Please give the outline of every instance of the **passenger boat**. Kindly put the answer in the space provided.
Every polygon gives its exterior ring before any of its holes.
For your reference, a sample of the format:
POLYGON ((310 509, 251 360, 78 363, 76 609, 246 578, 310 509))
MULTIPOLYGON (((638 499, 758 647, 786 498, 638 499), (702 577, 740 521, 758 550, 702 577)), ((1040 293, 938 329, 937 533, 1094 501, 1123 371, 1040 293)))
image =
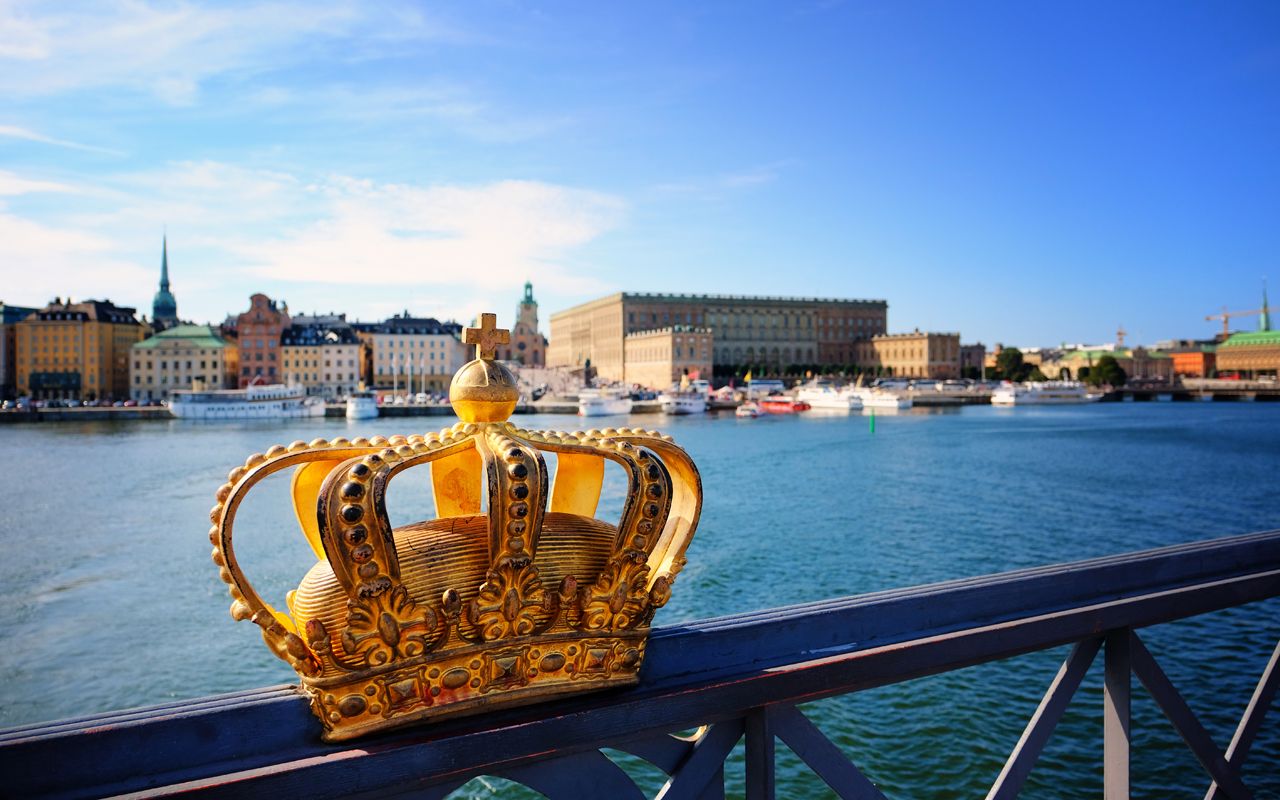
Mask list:
POLYGON ((784 414, 795 413, 811 409, 810 403, 800 400, 794 400, 785 396, 773 395, 760 400, 758 404, 762 411, 774 414, 784 414))
POLYGON ((798 389, 797 399, 806 402, 814 409, 830 409, 852 411, 860 410, 862 406, 862 400, 854 391, 852 387, 846 387, 838 388, 829 381, 821 380, 816 380, 798 389))
POLYGON ((667 414, 677 415, 703 413, 707 410, 709 386, 706 381, 690 381, 686 375, 678 385, 672 387, 658 396, 662 411, 667 414))
POLYGON ((663 412, 667 414, 677 415, 703 413, 707 410, 707 394, 688 391, 671 390, 660 394, 658 398, 663 412))
POLYGON ((1095 402, 1101 399, 1102 394, 1088 392, 1084 384, 1078 382, 1052 381, 1051 382, 1005 383, 993 391, 991 403, 997 405, 1081 404, 1095 402))
POLYGON ((345 414, 347 419, 355 420, 376 418, 379 414, 375 393, 371 391, 358 391, 353 393, 347 398, 345 414))
POLYGON ((735 416, 741 418, 757 418, 761 416, 762 412, 758 404, 752 401, 748 401, 738 406, 735 410, 735 416))
POLYGON ((633 403, 627 392, 619 388, 603 388, 599 389, 584 389, 579 395, 577 415, 586 417, 597 416, 625 415, 631 413, 633 403))
POLYGON ((169 411, 172 416, 185 419, 275 419, 324 416, 325 411, 324 402, 319 397, 307 397, 305 387, 298 385, 273 384, 265 385, 260 384, 237 390, 176 390, 170 393, 169 411))

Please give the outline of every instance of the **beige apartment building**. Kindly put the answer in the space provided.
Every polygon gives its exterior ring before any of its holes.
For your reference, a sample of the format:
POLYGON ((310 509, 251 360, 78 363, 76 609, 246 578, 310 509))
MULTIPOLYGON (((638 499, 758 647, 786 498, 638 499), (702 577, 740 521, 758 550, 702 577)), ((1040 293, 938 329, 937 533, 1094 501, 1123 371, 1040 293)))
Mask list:
POLYGON ((856 363, 865 370, 874 370, 897 377, 916 377, 936 379, 954 379, 960 377, 961 352, 959 333, 942 333, 922 332, 918 331, 906 333, 877 335, 870 340, 859 344, 856 363))
POLYGON ((711 379, 713 335, 710 329, 684 325, 676 325, 653 330, 630 333, 625 338, 624 349, 625 369, 624 382, 661 390, 679 382, 685 374, 691 379, 711 379))
POLYGON ((234 388, 237 384, 238 348, 220 336, 216 328, 206 325, 178 325, 133 345, 130 354, 130 397, 137 402, 151 402, 166 399, 174 389, 188 390, 195 389, 213 390, 234 388))
POLYGON ((304 386, 308 395, 333 400, 343 399, 360 388, 363 359, 363 346, 352 327, 341 316, 324 317, 295 317, 291 326, 283 331, 281 337, 282 370, 285 382, 304 386))
POLYGON ((713 335, 712 362, 715 369, 762 368, 780 372, 793 365, 843 364, 854 363, 855 343, 886 331, 887 303, 881 300, 617 293, 551 315, 548 366, 594 367, 600 377, 611 380, 625 379, 625 339, 629 334, 681 325, 709 329, 713 335))
POLYGON ((461 342, 461 325, 455 322, 441 322, 433 318, 418 318, 410 316, 407 311, 379 323, 355 323, 359 339, 368 347, 369 371, 365 376, 370 388, 387 389, 409 392, 412 380, 412 392, 422 391, 447 392, 454 373, 468 361, 468 347, 461 342))

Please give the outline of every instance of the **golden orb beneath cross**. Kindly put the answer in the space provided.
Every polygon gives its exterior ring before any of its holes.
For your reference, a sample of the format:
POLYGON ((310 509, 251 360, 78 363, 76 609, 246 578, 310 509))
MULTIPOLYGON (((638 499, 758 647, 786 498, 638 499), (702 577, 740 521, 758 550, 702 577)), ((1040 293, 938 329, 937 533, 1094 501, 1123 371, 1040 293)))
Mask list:
POLYGON ((496 327, 496 314, 485 313, 480 316, 480 328, 464 328, 463 343, 477 345, 476 359, 463 366, 453 377, 450 388, 450 401, 457 416, 465 422, 498 422, 507 420, 513 412, 519 398, 516 379, 506 367, 495 359, 497 345, 510 344, 510 332, 496 327))

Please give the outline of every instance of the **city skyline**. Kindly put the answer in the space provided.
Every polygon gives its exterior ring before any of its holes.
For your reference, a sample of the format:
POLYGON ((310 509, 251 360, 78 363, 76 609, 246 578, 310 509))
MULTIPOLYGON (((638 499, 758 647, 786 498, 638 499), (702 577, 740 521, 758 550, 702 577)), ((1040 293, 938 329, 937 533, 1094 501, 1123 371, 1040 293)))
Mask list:
POLYGON ((1028 345, 1110 340, 1121 324, 1134 342, 1212 336, 1221 326, 1202 318, 1221 309, 1255 309, 1279 248, 1280 11, 1265 3, 1206 8, 928 6, 928 14, 833 4, 771 8, 653 6, 588 15, 493 7, 423 10, 408 5, 301 8, 285 3, 237 7, 142 3, 83 9, 22 3, 0 10, 0 228, 4 302, 39 307, 55 296, 106 298, 148 314, 159 276, 161 235, 168 229, 170 277, 181 318, 217 322, 260 290, 298 310, 339 311, 370 321, 402 311, 464 321, 484 310, 512 314, 524 280, 533 280, 545 323, 551 313, 615 291, 879 298, 890 304, 889 330, 960 330, 966 341, 1028 345))

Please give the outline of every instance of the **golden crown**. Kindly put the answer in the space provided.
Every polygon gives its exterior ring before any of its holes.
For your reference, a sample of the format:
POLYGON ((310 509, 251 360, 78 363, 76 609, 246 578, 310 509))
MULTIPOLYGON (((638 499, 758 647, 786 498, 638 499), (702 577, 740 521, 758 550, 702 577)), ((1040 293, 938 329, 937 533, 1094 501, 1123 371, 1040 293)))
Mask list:
POLYGON ((302 441, 254 455, 230 473, 211 512, 213 559, 232 594, 231 616, 257 623, 269 648, 297 670, 330 742, 404 724, 636 682, 652 615, 666 602, 697 524, 701 502, 700 476, 690 458, 664 434, 627 428, 570 433, 522 430, 507 421, 519 398, 515 378, 493 355, 510 334, 496 328, 494 314, 483 314, 480 328, 466 328, 463 341, 477 345, 477 356, 454 376, 449 396, 460 423, 429 435, 302 441), (248 582, 236 561, 231 535, 237 510, 250 488, 272 473, 293 468, 292 498, 302 530, 319 560, 287 597, 288 615, 268 606, 248 582), (430 464, 437 518, 392 529, 384 500, 390 479, 419 464, 430 464), (618 526, 595 518, 607 459, 624 467, 630 487, 618 526), (545 451, 556 454, 555 484, 550 488, 545 451))

